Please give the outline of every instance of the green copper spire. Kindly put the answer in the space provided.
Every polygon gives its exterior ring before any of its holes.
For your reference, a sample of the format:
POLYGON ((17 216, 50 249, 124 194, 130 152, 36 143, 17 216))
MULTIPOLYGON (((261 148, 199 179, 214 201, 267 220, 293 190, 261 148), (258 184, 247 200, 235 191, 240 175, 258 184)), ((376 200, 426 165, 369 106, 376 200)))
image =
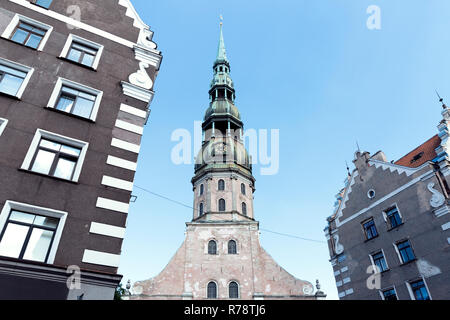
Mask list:
MULTIPOLYGON (((228 59, 227 59, 225 46, 223 34, 223 22, 221 21, 220 24, 220 36, 218 50, 216 61, 216 63, 219 63, 228 62, 228 59)), ((221 15, 221 19, 222 21, 223 20, 222 16, 221 15)))

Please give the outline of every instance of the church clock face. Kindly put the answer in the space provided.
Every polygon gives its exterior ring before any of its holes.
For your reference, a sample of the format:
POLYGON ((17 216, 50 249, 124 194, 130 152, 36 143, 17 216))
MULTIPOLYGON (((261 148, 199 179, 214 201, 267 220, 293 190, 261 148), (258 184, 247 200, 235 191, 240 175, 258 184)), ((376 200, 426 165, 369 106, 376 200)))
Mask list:
POLYGON ((310 285, 305 285, 303 288, 303 293, 306 295, 311 295, 313 292, 313 287, 310 285))
POLYGON ((214 147, 214 149, 216 153, 217 154, 221 154, 226 153, 227 149, 227 145, 224 143, 217 143, 214 147))

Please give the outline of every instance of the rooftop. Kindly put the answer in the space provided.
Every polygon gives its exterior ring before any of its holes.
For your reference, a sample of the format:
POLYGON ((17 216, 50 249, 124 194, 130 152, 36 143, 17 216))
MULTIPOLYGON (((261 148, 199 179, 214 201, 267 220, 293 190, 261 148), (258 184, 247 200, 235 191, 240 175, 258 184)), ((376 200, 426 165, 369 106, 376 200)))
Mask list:
POLYGON ((431 161, 437 157, 436 150, 441 144, 440 136, 436 135, 430 139, 406 155, 394 163, 398 165, 412 168, 416 168, 422 165, 428 161, 431 161))

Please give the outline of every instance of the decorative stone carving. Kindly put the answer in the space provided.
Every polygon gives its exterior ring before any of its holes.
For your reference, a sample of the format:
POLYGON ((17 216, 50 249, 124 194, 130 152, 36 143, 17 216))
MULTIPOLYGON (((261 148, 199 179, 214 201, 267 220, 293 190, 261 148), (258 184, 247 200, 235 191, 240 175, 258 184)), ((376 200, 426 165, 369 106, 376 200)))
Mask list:
POLYGON ((343 253, 344 249, 344 247, 343 245, 339 243, 339 234, 338 236, 337 234, 333 236, 334 242, 334 248, 335 254, 339 255, 339 254, 343 253))
POLYGON ((139 63, 140 68, 137 72, 130 75, 129 78, 130 83, 143 88, 147 89, 151 89, 153 85, 153 81, 152 80, 148 75, 145 69, 149 67, 149 65, 143 62, 139 63))
POLYGON ((434 188, 435 184, 433 183, 429 183, 428 186, 428 190, 433 194, 431 199, 430 200, 430 204, 433 208, 437 208, 441 206, 445 203, 445 197, 439 192, 435 189, 434 188))

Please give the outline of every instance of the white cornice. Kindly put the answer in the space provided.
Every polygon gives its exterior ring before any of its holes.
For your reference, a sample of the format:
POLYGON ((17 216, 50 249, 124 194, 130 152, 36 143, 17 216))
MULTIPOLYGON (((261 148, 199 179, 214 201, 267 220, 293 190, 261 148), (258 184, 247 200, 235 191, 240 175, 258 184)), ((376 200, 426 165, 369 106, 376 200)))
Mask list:
POLYGON ((136 99, 146 102, 150 104, 153 98, 154 94, 153 90, 148 90, 135 85, 128 82, 122 81, 121 83, 123 88, 123 92, 124 94, 136 99))

